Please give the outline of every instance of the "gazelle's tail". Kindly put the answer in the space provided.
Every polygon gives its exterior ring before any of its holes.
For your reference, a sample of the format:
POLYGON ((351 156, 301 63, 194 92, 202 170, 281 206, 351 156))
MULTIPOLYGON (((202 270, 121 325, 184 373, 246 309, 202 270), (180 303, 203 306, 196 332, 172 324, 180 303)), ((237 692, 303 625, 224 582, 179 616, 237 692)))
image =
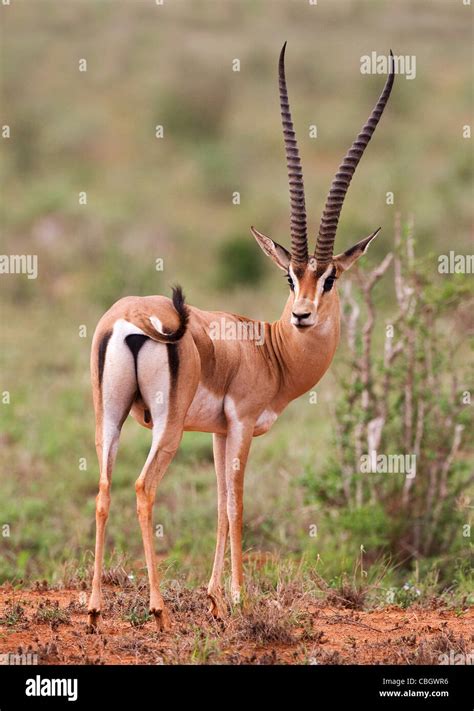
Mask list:
POLYGON ((143 329, 148 336, 154 340, 164 343, 175 343, 183 337, 186 331, 189 319, 189 309, 185 302, 185 297, 181 287, 178 285, 172 288, 172 302, 179 318, 179 325, 176 330, 170 331, 164 328, 162 323, 158 317, 153 315, 149 316, 149 321, 153 329, 144 327, 143 329))

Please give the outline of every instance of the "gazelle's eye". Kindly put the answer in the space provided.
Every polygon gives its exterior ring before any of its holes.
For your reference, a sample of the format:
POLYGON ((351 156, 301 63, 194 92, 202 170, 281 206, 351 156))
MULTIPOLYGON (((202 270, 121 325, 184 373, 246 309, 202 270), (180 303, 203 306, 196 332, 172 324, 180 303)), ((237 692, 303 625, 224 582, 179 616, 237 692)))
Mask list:
POLYGON ((289 272, 287 274, 287 280, 290 286, 290 288, 293 292, 295 287, 293 280, 289 272))
POLYGON ((326 279, 323 286, 323 291, 325 292, 329 292, 334 284, 335 278, 335 277, 331 275, 326 278, 326 279))

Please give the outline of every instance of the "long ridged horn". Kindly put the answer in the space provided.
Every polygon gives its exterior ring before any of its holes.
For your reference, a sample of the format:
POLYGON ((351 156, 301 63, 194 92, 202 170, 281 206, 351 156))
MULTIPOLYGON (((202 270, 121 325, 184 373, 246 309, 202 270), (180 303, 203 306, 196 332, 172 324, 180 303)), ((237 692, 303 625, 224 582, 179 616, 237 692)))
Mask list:
POLYGON ((285 60, 286 41, 282 48, 279 59, 279 87, 281 115, 289 183, 291 213, 290 218, 290 227, 292 260, 296 263, 306 264, 308 259, 307 226, 304 189, 302 168, 294 129, 290 111, 286 84, 284 58, 285 60))
POLYGON ((329 262, 333 255, 334 242, 340 214, 347 191, 352 178, 366 147, 370 140, 381 117, 390 95, 394 80, 394 67, 393 54, 390 49, 390 71, 382 93, 370 116, 347 153, 337 172, 330 189, 321 219, 315 250, 315 256, 318 263, 325 264, 329 262))

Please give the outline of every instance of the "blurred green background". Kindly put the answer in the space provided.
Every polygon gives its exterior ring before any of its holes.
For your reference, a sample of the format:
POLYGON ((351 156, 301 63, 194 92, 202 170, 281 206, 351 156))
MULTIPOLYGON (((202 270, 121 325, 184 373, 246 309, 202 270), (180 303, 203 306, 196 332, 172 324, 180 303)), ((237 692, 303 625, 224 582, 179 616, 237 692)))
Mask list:
MULTIPOLYGON (((370 266, 393 247, 392 228, 395 210, 415 214, 419 252, 433 255, 433 273, 438 253, 470 250, 471 155, 462 128, 471 121, 471 9, 458 0, 339 0, 311 5, 305 0, 175 1, 107 0, 16 0, 0 9, 2 25, 2 123, 10 126, 11 138, 2 140, 1 254, 38 254, 39 279, 2 275, 2 391, 10 391, 11 403, 0 408, 2 453, 0 523, 10 525, 10 536, 1 538, 0 578, 60 577, 63 563, 89 566, 94 537, 94 510, 98 476, 88 366, 91 339, 97 319, 116 299, 129 294, 169 293, 170 284, 181 283, 190 302, 203 308, 220 308, 271 321, 278 317, 287 296, 286 281, 264 259, 249 232, 250 223, 288 246, 288 193, 278 104, 277 61, 282 43, 287 40, 287 81, 303 162, 311 235, 315 235, 328 187, 341 158, 369 114, 385 78, 360 74, 360 56, 373 52, 416 56, 416 79, 397 78, 391 101, 351 186, 342 215, 336 247, 340 252, 381 224, 384 229, 365 261, 370 266), (394 192, 395 206, 385 204, 386 191, 394 192), (164 138, 155 138, 155 126, 163 125, 164 138), (87 72, 79 72, 79 59, 87 59, 87 72), (79 205, 79 192, 87 192, 87 205, 79 205), (309 126, 317 125, 318 138, 310 138, 309 126), (156 271, 156 259, 164 259, 164 271, 156 271), (240 72, 233 71, 233 59, 240 59, 240 72), (233 192, 240 192, 240 204, 233 204, 233 192)), ((301 478, 317 477, 330 455, 333 430, 330 405, 345 356, 342 344, 332 369, 319 386, 317 410, 304 398, 291 405, 269 434, 254 441, 246 478, 245 550, 323 560, 323 571, 332 576, 349 565, 371 536, 370 522, 359 532, 350 531, 348 516, 337 526, 328 524, 342 514, 306 497, 301 478), (318 524, 318 539, 307 536, 311 524, 318 524)), ((156 545, 174 569, 201 583, 210 571, 214 541, 215 491, 210 435, 188 434, 158 493, 155 521, 165 527, 156 545)), ((136 571, 144 567, 133 485, 147 454, 150 434, 131 421, 125 424, 114 480, 107 550, 126 553, 136 571)), ((382 311, 390 312, 390 292, 381 288, 377 292, 382 311)))

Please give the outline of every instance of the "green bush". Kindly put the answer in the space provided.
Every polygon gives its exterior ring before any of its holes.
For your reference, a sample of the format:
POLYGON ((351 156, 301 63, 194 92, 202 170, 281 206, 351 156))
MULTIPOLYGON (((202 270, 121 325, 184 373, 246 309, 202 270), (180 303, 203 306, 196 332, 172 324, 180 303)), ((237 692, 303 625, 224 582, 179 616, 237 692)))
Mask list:
POLYGON ((240 237, 231 237, 222 246, 219 251, 218 262, 219 262, 218 285, 223 290, 237 287, 241 285, 250 286, 256 286, 263 280, 265 269, 262 257, 253 240, 240 237))
POLYGON ((341 394, 335 405, 335 456, 317 484, 306 477, 305 485, 325 503, 345 507, 336 524, 375 553, 389 555, 392 560, 405 566, 422 559, 429 561, 444 555, 442 576, 447 578, 454 564, 453 550, 468 556, 469 539, 461 532, 469 523, 468 495, 473 479, 468 463, 469 444, 467 434, 472 426, 472 413, 468 392, 469 373, 462 353, 467 344, 463 334, 459 343, 455 337, 459 323, 466 319, 466 276, 454 275, 438 279, 433 276, 438 261, 432 259, 427 265, 415 261, 412 228, 408 225, 403 236, 397 222, 395 255, 388 255, 372 272, 356 271, 356 277, 343 292, 343 310, 350 356, 349 367, 341 380, 341 394), (385 325, 379 323, 372 290, 393 262, 397 308, 385 325), (409 457, 415 465, 412 476, 396 470, 367 470, 361 464, 371 451, 386 456, 409 457))

